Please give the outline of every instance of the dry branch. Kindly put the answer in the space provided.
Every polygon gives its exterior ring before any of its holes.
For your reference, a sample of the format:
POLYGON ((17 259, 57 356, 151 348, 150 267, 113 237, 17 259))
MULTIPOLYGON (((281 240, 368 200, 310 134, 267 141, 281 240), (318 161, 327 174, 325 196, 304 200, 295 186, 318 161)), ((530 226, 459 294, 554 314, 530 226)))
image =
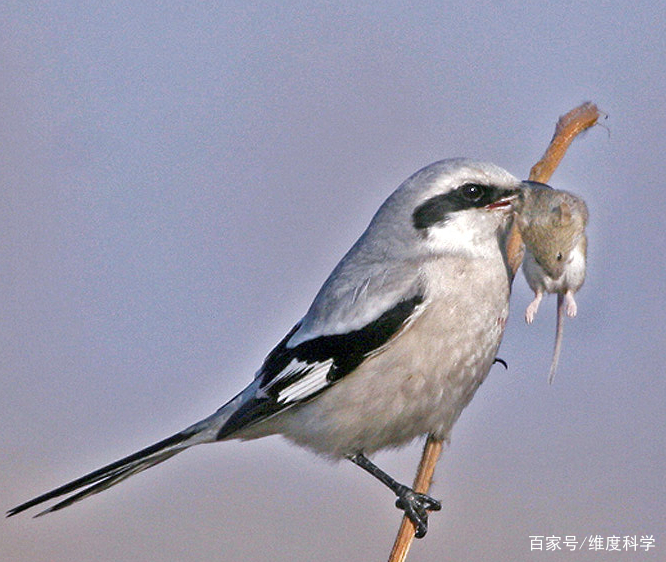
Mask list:
POLYGON ((553 137, 543 156, 532 168, 529 176, 529 180, 547 183, 564 156, 571 143, 577 135, 596 124, 601 113, 593 102, 586 102, 570 111, 559 118, 553 137))
MULTIPOLYGON (((427 494, 431 484, 437 462, 442 450, 442 441, 434 438, 432 435, 429 435, 426 442, 414 482, 413 486, 413 490, 417 492, 427 494)), ((408 517, 404 516, 389 558, 389 562, 403 562, 407 555, 410 547, 415 535, 415 525, 408 517)))
MULTIPOLYGON (((595 104, 591 102, 585 102, 559 118, 555 128, 554 134, 548 146, 541 159, 531 168, 529 180, 547 183, 564 156, 571 143, 577 135, 596 124, 600 116, 600 112, 595 104)), ((514 275, 515 275, 522 262, 524 250, 521 236, 515 223, 510 232, 507 242, 507 253, 509 264, 514 275)))
MULTIPOLYGON (((596 124, 600 114, 595 104, 591 102, 586 102, 560 117, 556 125, 555 132, 543 156, 530 170, 529 180, 546 183, 550 178, 561 161, 574 138, 580 133, 596 124)), ((436 465, 442 450, 443 442, 429 435, 424 448, 414 483, 413 489, 418 492, 428 494, 436 465)), ((393 546, 388 562, 404 562, 414 538, 415 526, 408 518, 404 516, 393 546)), ((507 241, 507 254, 514 276, 522 261, 524 250, 522 240, 515 223, 507 241)))

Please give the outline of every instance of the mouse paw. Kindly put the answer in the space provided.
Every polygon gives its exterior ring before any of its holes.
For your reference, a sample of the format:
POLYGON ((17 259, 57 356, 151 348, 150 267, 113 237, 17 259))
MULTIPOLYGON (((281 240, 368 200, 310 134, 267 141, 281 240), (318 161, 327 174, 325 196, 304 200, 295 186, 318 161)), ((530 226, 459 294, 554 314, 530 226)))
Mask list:
POLYGON ((565 302, 564 303, 566 315, 570 317, 575 317, 577 313, 577 304, 572 293, 567 292, 564 298, 565 302))
POLYGON ((533 323, 534 319, 539 307, 541 299, 541 295, 537 295, 534 300, 530 303, 526 309, 525 314, 525 321, 529 324, 533 323))

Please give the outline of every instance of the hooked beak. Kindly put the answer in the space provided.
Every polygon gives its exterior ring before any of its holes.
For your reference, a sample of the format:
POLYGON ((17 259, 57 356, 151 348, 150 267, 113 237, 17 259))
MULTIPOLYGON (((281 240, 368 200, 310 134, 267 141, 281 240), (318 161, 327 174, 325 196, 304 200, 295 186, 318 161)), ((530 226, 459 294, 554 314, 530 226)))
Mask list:
POLYGON ((528 188, 529 189, 547 189, 552 190, 553 188, 549 185, 541 182, 529 180, 525 180, 520 182, 520 189, 528 188))

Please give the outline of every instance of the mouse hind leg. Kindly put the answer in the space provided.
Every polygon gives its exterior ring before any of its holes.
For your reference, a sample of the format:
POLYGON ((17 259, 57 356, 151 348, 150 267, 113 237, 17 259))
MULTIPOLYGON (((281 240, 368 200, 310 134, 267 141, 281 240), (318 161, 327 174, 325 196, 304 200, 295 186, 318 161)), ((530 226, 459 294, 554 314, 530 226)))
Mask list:
POLYGON ((564 294, 564 308, 568 317, 575 317, 577 313, 577 304, 575 300, 573 291, 569 290, 564 294))
POLYGON ((531 303, 527 306, 525 313, 525 320, 528 324, 532 323, 537 312, 541 301, 543 297, 543 292, 539 290, 535 292, 535 297, 531 303))

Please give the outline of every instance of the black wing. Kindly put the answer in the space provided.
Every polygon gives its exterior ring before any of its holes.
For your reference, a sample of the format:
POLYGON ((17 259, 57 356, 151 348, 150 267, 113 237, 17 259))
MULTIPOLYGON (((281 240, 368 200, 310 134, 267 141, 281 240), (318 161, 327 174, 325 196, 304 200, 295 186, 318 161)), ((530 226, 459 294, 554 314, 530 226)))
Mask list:
POLYGON ((289 347, 289 341, 301 326, 299 322, 266 358, 256 377, 260 382, 257 392, 230 417, 216 437, 222 439, 242 428, 262 420, 294 404, 309 400, 354 370, 369 356, 381 349, 414 316, 418 306, 423 302, 423 295, 417 295, 399 302, 376 319, 360 329, 341 334, 323 335, 304 341, 293 347, 289 347))

